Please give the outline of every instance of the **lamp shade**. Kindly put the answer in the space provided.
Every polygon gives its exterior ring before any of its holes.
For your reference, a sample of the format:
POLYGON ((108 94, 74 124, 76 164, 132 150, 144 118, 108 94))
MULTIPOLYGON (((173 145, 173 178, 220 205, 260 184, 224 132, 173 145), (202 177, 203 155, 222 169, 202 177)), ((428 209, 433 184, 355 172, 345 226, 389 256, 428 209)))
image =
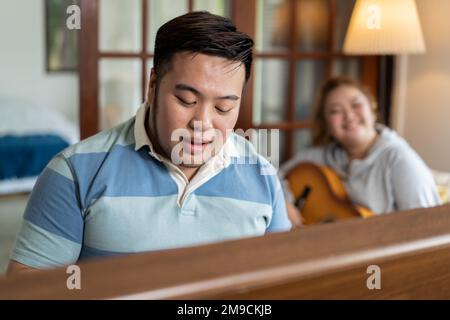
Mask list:
POLYGON ((421 53, 425 52, 425 44, 415 2, 414 0, 357 0, 351 18, 347 31, 343 49, 344 53, 353 54, 391 54, 414 53, 421 53))

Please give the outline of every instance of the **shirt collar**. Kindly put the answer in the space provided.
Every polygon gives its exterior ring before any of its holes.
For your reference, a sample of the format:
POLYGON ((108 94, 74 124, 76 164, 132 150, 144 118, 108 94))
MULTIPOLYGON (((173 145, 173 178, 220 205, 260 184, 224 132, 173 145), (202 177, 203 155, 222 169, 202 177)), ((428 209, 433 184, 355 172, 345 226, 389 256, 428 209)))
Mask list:
POLYGON ((151 150, 154 149, 151 142, 146 131, 145 125, 148 120, 148 113, 149 109, 148 104, 144 102, 136 112, 134 132, 135 138, 135 152, 144 146, 149 146, 151 150))

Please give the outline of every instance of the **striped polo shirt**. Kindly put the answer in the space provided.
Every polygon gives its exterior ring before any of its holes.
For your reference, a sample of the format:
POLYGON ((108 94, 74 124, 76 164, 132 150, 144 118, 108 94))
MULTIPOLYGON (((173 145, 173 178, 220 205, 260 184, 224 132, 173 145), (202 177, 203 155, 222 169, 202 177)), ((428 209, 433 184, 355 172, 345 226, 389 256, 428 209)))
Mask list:
POLYGON ((287 216, 282 189, 274 169, 264 158, 257 154, 252 145, 245 139, 232 133, 218 154, 207 161, 189 182, 184 175, 174 164, 155 152, 145 130, 148 108, 144 104, 132 119, 110 130, 105 131, 69 147, 53 158, 39 177, 28 202, 21 229, 11 259, 34 268, 45 268, 72 264, 87 258, 176 248, 246 237, 262 235, 267 231, 288 231, 291 226, 287 216), (266 174, 269 167, 274 174, 266 174))

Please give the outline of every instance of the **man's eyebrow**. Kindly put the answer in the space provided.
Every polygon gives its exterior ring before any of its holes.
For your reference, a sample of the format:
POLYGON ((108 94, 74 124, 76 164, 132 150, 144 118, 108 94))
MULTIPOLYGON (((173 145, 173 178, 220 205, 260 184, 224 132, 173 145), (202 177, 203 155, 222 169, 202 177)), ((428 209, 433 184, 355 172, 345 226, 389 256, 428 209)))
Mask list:
MULTIPOLYGON (((202 96, 202 93, 193 87, 185 84, 176 84, 175 87, 176 90, 180 90, 189 91, 196 95, 202 96)), ((235 95, 228 95, 226 96, 216 97, 216 99, 225 100, 238 100, 241 98, 235 95)))
POLYGON ((201 93, 196 89, 188 85, 184 84, 176 84, 175 89, 178 90, 189 91, 195 94, 196 95, 201 95, 201 93))

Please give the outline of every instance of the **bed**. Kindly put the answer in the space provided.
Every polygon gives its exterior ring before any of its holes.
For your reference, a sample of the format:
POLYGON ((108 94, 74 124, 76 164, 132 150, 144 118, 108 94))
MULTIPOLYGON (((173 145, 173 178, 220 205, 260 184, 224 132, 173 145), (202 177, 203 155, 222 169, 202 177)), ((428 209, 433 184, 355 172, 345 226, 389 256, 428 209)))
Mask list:
POLYGON ((69 121, 57 111, 46 108, 33 106, 23 103, 0 101, 0 195, 30 192, 34 185, 38 176, 53 156, 68 146, 79 141, 79 132, 76 124, 69 121))

